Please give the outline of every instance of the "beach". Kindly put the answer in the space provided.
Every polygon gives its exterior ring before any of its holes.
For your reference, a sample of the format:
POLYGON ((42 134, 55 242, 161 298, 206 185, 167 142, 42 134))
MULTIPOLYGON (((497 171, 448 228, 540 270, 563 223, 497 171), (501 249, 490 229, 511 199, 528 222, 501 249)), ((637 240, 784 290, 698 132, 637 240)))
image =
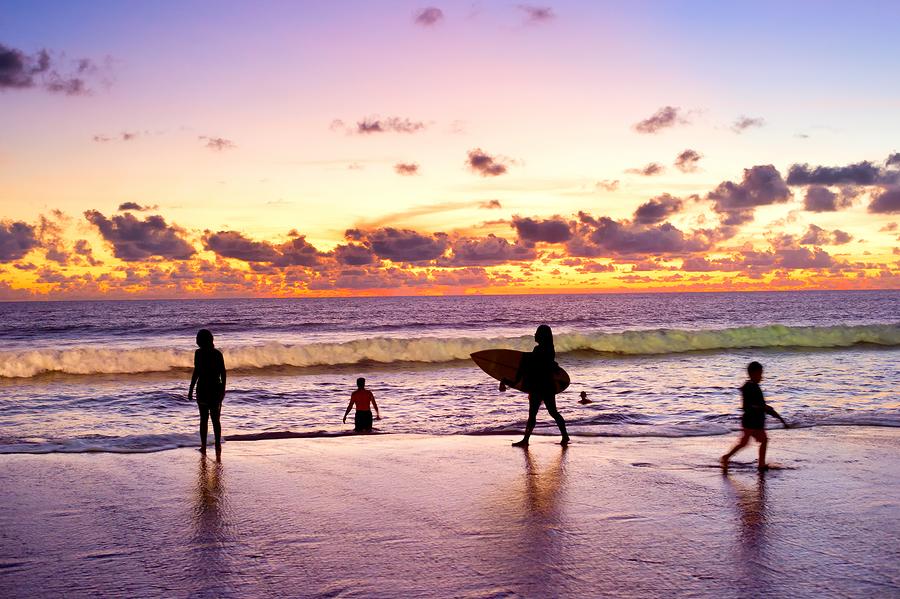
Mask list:
POLYGON ((528 451, 509 447, 514 435, 384 435, 226 442, 220 463, 190 447, 152 453, 94 453, 0 456, 0 595, 10 597, 84 596, 159 597, 585 597, 610 596, 823 597, 900 596, 900 465, 896 459, 900 435, 894 427, 824 427, 770 431, 769 461, 778 467, 760 476, 755 469, 755 445, 740 454, 726 477, 717 466, 717 458, 734 440, 732 436, 578 438, 565 450, 550 436, 535 437, 528 451))

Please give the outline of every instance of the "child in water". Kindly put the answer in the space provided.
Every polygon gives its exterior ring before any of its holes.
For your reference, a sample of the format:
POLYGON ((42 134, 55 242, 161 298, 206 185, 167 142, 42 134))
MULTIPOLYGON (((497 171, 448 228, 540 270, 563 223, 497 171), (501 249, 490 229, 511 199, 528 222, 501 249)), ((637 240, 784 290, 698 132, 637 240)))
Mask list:
POLYGON ((363 432, 367 433, 372 431, 373 420, 370 404, 375 407, 376 415, 376 419, 380 420, 380 411, 372 392, 365 388, 365 378, 361 377, 357 379, 357 388, 352 394, 343 418, 343 422, 346 423, 347 416, 355 404, 356 408, 354 423, 355 423, 354 431, 358 433, 363 432))
POLYGON ((214 347, 213 334, 208 330, 202 329, 197 333, 196 342, 199 347, 194 356, 194 368, 190 384, 188 398, 192 400, 195 384, 197 391, 197 402, 200 415, 200 429, 201 451, 205 453, 207 444, 208 418, 212 418, 215 440, 215 447, 217 455, 221 452, 221 428, 220 419, 221 405, 225 394, 226 378, 226 371, 222 353, 214 347))
POLYGON ((727 453, 719 459, 723 469, 727 472, 729 459, 741 449, 746 446, 751 438, 760 442, 758 464, 758 470, 763 471, 767 469, 766 454, 768 438, 765 429, 765 415, 769 414, 777 418, 786 428, 790 428, 786 421, 770 406, 766 404, 759 383, 762 379, 763 373, 763 366, 758 362, 754 361, 749 364, 747 368, 749 379, 740 389, 742 396, 742 434, 737 444, 727 453))

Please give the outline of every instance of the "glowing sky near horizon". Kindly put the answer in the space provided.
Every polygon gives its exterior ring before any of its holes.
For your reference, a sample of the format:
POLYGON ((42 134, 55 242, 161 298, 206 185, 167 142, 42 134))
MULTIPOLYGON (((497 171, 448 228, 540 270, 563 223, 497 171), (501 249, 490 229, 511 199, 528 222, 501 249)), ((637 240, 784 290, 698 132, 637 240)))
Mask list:
POLYGON ((900 80, 894 76, 900 41, 895 34, 900 5, 893 2, 842 3, 560 2, 545 3, 285 2, 238 3, 0 2, 0 298, 165 297, 200 295, 270 295, 790 288, 897 288, 900 199, 900 80), (698 157, 676 167, 676 158, 689 149, 698 157), (127 202, 149 210, 119 210, 127 202))

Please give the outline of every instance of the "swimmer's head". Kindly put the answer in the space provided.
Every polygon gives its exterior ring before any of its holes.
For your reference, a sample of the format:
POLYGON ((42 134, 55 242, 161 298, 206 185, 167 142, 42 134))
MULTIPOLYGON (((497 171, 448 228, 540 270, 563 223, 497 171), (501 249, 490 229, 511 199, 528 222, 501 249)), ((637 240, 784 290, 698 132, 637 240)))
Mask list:
POLYGON ((199 347, 204 348, 212 348, 214 345, 214 341, 212 333, 206 329, 201 329, 197 334, 196 338, 196 342, 199 347))
POLYGON ((582 391, 580 394, 581 399, 583 400, 587 398, 587 395, 585 391, 582 391))
POLYGON ((359 377, 356 382, 359 389, 363 389, 365 386, 366 379, 362 377, 359 377))

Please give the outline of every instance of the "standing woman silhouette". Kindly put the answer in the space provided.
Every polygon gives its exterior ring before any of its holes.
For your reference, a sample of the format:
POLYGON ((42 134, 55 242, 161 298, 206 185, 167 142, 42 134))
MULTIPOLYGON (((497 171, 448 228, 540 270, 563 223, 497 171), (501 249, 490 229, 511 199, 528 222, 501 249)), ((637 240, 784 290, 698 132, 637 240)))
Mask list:
POLYGON ((214 347, 214 341, 212 333, 206 329, 202 329, 197 333, 196 342, 199 347, 195 352, 194 359, 194 368, 190 384, 188 398, 192 400, 195 384, 197 391, 197 400, 200 416, 200 429, 201 451, 205 453, 207 444, 208 418, 212 418, 215 440, 215 446, 217 457, 221 451, 221 428, 220 419, 221 407, 225 392, 226 380, 226 371, 222 353, 214 347))
POLYGON ((552 332, 548 325, 542 324, 536 330, 534 337, 537 344, 530 353, 522 357, 515 381, 501 381, 499 389, 502 393, 509 386, 515 386, 519 381, 523 381, 529 393, 529 415, 523 439, 512 446, 526 447, 536 423, 537 414, 542 403, 546 406, 548 412, 556 422, 562 436, 561 445, 567 445, 569 441, 565 421, 557 409, 555 400, 556 388, 553 376, 558 366, 555 360, 555 353, 552 332))

